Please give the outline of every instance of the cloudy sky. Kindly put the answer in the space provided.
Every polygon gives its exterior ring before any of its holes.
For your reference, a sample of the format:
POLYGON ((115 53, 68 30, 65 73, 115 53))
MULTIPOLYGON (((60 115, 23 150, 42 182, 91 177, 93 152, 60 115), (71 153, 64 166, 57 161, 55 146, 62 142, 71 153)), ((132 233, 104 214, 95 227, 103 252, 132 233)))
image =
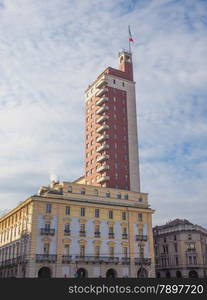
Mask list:
POLYGON ((83 174, 84 111, 84 98, 83 93, 91 81, 107 66, 117 67, 118 61, 117 56, 119 51, 128 46, 128 36, 127 27, 129 23, 135 42, 133 46, 133 56, 135 75, 137 86, 137 102, 139 133, 141 177, 142 192, 148 192, 151 205, 156 211, 153 218, 154 225, 163 223, 174 218, 186 218, 193 222, 207 227, 207 58, 207 1, 197 0, 136 0, 79 0, 75 1, 69 0, 0 0, 0 210, 10 209, 29 196, 36 193, 41 185, 48 185, 52 174, 60 180, 71 181, 83 174))

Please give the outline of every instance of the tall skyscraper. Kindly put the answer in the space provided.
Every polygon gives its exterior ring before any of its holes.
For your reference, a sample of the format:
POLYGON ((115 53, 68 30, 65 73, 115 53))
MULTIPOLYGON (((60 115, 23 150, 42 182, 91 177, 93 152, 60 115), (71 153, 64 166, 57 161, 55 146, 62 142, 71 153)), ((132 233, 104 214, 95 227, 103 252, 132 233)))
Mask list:
POLYGON ((132 54, 123 50, 119 55, 119 68, 115 69, 110 67, 106 68, 88 88, 85 93, 86 103, 86 127, 85 150, 85 180, 86 184, 129 190, 139 192, 140 188, 139 163, 138 150, 137 124, 136 105, 135 83, 133 79, 133 73, 132 54))

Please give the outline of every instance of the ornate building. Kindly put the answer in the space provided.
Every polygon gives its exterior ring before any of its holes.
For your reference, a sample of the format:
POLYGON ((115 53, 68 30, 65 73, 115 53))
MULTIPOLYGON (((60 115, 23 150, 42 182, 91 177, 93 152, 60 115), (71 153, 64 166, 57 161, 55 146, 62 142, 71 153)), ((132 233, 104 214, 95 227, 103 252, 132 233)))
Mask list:
POLYGON ((179 278, 184 277, 207 277, 207 230, 202 227, 198 225, 194 225, 187 220, 177 219, 161 226, 157 226, 153 228, 156 263, 156 277, 177 277, 179 278))
POLYGON ((42 187, 37 195, 30 197, 0 219, 0 277, 6 277, 154 277, 154 255, 151 218, 152 211, 148 204, 147 194, 115 189, 105 188, 66 182, 61 183, 53 183, 48 187, 42 187))

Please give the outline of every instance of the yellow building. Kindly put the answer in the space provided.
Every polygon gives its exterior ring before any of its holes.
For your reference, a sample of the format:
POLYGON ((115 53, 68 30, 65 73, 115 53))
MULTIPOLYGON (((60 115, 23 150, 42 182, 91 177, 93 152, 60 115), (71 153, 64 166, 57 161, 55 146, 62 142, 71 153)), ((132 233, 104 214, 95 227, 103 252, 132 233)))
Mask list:
POLYGON ((47 187, 41 187, 37 195, 31 196, 5 215, 0 218, 0 277, 112 277, 155 277, 152 226, 151 220, 153 211, 148 204, 147 194, 117 189, 98 187, 78 183, 62 182, 53 182, 47 187))

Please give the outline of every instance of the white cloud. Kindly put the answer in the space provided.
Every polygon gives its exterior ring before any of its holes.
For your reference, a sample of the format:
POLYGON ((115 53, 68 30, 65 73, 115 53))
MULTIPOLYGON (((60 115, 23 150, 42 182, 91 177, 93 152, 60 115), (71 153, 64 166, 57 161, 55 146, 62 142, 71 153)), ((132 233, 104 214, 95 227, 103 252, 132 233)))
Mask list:
POLYGON ((206 123, 207 63, 206 59, 207 43, 207 27, 205 23, 206 3, 200 0, 176 1, 159 0, 147 1, 108 1, 97 0, 76 1, 62 0, 41 1, 21 0, 16 1, 7 0, 6 2, 0 1, 0 17, 1 21, 0 36, 0 165, 0 200, 2 209, 11 208, 26 197, 37 192, 40 185, 48 183, 50 174, 58 176, 60 180, 72 180, 83 173, 84 113, 84 101, 83 92, 102 70, 109 65, 117 67, 117 53, 122 47, 127 49, 127 27, 129 23, 136 43, 132 46, 137 93, 142 191, 150 193, 150 202, 156 210, 153 221, 157 224, 176 217, 188 218, 192 221, 207 226, 205 218, 206 204, 206 137, 207 127, 206 123))

